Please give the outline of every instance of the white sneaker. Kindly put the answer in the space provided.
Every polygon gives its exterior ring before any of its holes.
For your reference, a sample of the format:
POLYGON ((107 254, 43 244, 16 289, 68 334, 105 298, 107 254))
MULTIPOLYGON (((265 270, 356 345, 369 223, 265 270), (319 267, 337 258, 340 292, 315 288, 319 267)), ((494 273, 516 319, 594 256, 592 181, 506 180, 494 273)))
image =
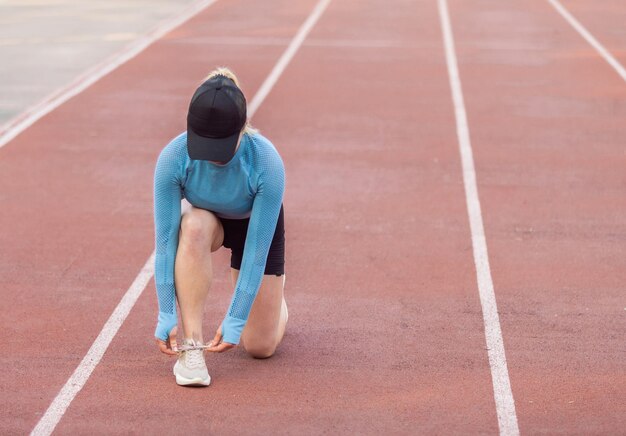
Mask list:
MULTIPOLYGON (((179 357, 173 368, 173 374, 175 375, 177 384, 183 386, 209 386, 211 381, 203 354, 203 350, 199 349, 195 350, 182 351, 179 357)), ((200 344, 195 342, 191 339, 185 339, 182 344, 186 345, 195 346, 200 344)))

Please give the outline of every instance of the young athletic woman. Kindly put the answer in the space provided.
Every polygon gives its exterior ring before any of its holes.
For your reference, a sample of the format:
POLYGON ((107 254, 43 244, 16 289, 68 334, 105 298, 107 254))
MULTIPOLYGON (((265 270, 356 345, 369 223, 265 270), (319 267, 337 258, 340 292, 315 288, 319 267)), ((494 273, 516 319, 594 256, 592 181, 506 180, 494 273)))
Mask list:
POLYGON ((241 342, 247 353, 256 358, 271 357, 284 334, 288 313, 283 294, 284 282, 284 213, 282 204, 285 182, 283 162, 274 145, 248 124, 246 102, 235 75, 227 68, 218 68, 198 87, 191 100, 187 117, 187 130, 172 140, 161 152, 156 166, 154 182, 154 205, 156 244, 155 277, 159 308, 158 321, 155 333, 157 345, 162 353, 179 356, 173 368, 178 385, 209 385, 211 380, 204 360, 202 328, 204 305, 212 280, 211 254, 222 246, 231 249, 231 275, 234 291, 230 306, 207 350, 220 353, 231 349, 241 342), (180 308, 185 351, 179 351, 176 343, 177 329, 176 299, 180 308), (186 198, 192 207, 181 216, 181 198, 186 198))

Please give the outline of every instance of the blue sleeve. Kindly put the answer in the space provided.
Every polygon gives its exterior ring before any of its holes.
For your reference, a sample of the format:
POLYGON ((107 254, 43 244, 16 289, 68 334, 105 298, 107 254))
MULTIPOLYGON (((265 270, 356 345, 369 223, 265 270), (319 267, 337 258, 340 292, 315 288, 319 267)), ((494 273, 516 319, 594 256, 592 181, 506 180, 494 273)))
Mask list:
POLYGON ((257 190, 254 200, 246 239, 241 268, 231 303, 222 325, 223 341, 234 344, 238 344, 255 298, 257 294, 263 278, 268 253, 274 234, 283 198, 285 183, 285 173, 283 163, 276 150, 272 146, 260 151, 257 157, 257 169, 258 175, 257 190))
POLYGON ((185 149, 175 140, 162 150, 157 162, 154 179, 154 208, 156 253, 155 258, 155 279, 159 310, 155 337, 166 340, 172 328, 177 325, 177 319, 174 277, 174 263, 178 245, 179 229, 181 217, 181 201, 182 197, 181 178, 185 149))

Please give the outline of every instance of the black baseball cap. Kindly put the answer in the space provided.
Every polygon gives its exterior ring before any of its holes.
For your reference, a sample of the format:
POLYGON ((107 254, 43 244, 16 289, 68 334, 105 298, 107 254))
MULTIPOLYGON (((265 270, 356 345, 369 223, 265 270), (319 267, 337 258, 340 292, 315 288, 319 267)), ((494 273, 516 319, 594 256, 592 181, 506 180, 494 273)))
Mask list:
POLYGON ((230 161, 234 155, 240 133, 246 122, 247 118, 246 100, 242 92, 232 80, 223 75, 216 75, 202 83, 195 92, 190 103, 187 119, 187 146, 189 157, 195 160, 202 160, 215 161, 224 163, 230 161))

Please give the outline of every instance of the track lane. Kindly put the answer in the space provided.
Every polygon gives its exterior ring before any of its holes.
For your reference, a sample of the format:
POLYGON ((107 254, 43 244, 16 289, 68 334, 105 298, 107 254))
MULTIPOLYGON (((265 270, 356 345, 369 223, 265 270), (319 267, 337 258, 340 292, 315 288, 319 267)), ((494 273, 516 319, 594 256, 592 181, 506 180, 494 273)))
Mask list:
MULTIPOLYGON (((371 2, 367 8, 348 2, 333 2, 313 31, 311 39, 348 41, 381 40, 404 43, 369 47, 365 44, 306 45, 302 48, 253 120, 277 145, 286 162, 288 178, 286 202, 288 250, 287 294, 291 317, 287 335, 276 356, 263 362, 247 358, 241 350, 207 358, 214 385, 206 390, 178 389, 171 377, 172 360, 150 358, 156 351, 137 332, 152 330, 156 304, 153 288, 142 296, 108 352, 59 425, 59 433, 84 432, 96 427, 114 432, 137 428, 144 432, 332 433, 497 432, 497 425, 466 215, 457 145, 436 4, 403 2, 399 8, 388 9, 383 2, 371 2), (141 372, 141 379, 127 377, 141 372)), ((207 305, 205 331, 211 333, 223 316, 231 292, 226 279, 226 258, 218 257, 217 279, 207 305)), ((237 60, 230 65, 245 73, 237 60)))
POLYGON ((459 72, 453 33, 446 0, 438 0, 438 7, 441 20, 449 80, 454 108, 459 149, 461 160, 467 211, 471 234, 474 261, 485 331, 486 347, 488 354, 500 434, 504 436, 519 436, 519 430, 506 360, 506 356, 499 318, 494 286, 491 274, 488 251, 476 178, 476 174, 467 115, 459 72))
POLYGON ((626 162, 624 152, 626 86, 605 61, 546 3, 481 1, 469 5, 458 1, 450 4, 470 125, 490 257, 520 429, 522 433, 620 434, 626 425, 623 398, 625 390, 623 337, 626 330, 623 301, 626 278, 626 204, 624 197, 626 162))
MULTIPOLYGON (((279 46, 252 53, 244 47, 229 48, 228 54, 219 46, 205 45, 185 54, 185 69, 167 60, 176 57, 188 29, 201 37, 236 33, 251 36, 265 30, 283 38, 293 35, 310 7, 306 2, 289 6, 279 1, 273 6, 282 12, 275 15, 261 14, 266 9, 239 2, 218 3, 141 54, 139 64, 136 59, 123 66, 41 120, 4 148, 0 154, 0 197, 4 206, 0 218, 0 287, 3 300, 13 302, 5 311, 2 321, 6 347, 13 351, 2 356, 4 370, 0 382, 6 393, 2 401, 2 432, 29 432, 82 357, 153 248, 152 219, 152 177, 155 159, 163 144, 182 129, 189 93, 209 70, 221 62, 237 63, 246 70, 244 89, 256 89, 284 48, 279 46), (129 75, 137 78, 131 85, 127 80, 129 75)), ((151 338, 153 326, 141 338, 151 338)))
POLYGON ((626 8, 622 2, 618 0, 597 0, 593 2, 587 2, 579 0, 559 0, 563 7, 579 21, 621 64, 622 66, 626 66, 626 25, 626 8))

